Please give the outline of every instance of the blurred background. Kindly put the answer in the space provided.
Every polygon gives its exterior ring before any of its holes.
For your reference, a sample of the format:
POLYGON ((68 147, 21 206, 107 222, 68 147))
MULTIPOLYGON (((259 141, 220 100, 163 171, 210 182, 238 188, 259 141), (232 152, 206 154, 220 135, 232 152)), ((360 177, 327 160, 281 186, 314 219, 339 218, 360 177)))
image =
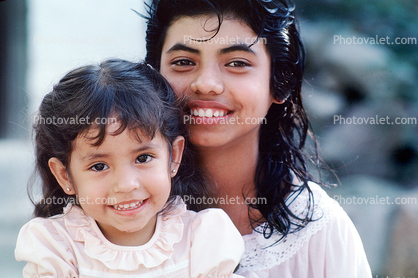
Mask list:
MULTIPOLYGON (((320 146, 321 157, 335 172, 322 172, 322 180, 339 186, 327 190, 330 196, 340 203, 351 217, 361 236, 374 275, 394 277, 418 277, 418 96, 417 92, 418 84, 418 5, 417 1, 373 0, 369 1, 351 0, 295 0, 302 38, 307 52, 305 81, 303 87, 304 101, 320 146)), ((138 61, 144 57, 145 21, 131 10, 144 11, 143 1, 134 0, 115 1, 105 0, 29 0, 0 1, 0 251, 0 277, 20 277, 24 263, 15 261, 13 253, 18 231, 31 217, 32 207, 26 192, 26 186, 33 169, 33 146, 31 140, 31 118, 42 98, 63 75, 74 67, 115 57, 138 61)))
POLYGON ((143 1, 133 0, 114 1, 106 0, 73 0, 69 1, 59 0, 7 0, 0 3, 0 191, 0 277, 22 277, 22 269, 26 263, 14 261, 14 249, 19 230, 32 216, 33 207, 29 200, 26 190, 27 184, 34 167, 33 145, 31 139, 31 130, 32 118, 44 95, 48 93, 64 74, 76 67, 114 57, 137 61, 145 57, 145 21, 130 9, 140 12, 144 11, 143 1))

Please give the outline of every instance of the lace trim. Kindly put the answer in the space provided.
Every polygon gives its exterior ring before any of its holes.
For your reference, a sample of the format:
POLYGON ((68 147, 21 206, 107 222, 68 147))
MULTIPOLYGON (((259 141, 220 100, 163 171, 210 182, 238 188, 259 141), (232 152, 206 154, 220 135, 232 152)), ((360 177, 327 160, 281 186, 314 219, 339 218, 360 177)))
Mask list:
POLYGON ((184 224, 180 216, 186 212, 186 205, 178 197, 176 208, 172 209, 166 214, 158 215, 156 230, 150 241, 144 245, 136 247, 130 246, 120 246, 110 243, 101 233, 94 219, 84 213, 82 209, 76 206, 69 205, 64 209, 65 217, 65 226, 74 241, 84 242, 85 246, 84 251, 89 257, 100 261, 108 268, 114 270, 136 271, 142 265, 148 268, 156 267, 172 256, 174 244, 181 241, 183 234, 184 224))
MULTIPOLYGON (((336 204, 316 183, 308 183, 310 189, 312 190, 314 198, 314 208, 312 217, 315 221, 311 222, 299 231, 289 234, 278 243, 274 244, 281 238, 281 235, 276 233, 266 240, 261 232, 254 231, 248 235, 243 236, 245 244, 245 251, 240 263, 237 274, 249 270, 259 270, 268 269, 281 264, 296 254, 296 253, 310 238, 313 235, 324 228, 327 223, 333 218, 334 214, 333 210, 336 204)), ((306 188, 301 193, 290 201, 289 209, 297 216, 301 216, 306 215, 306 208, 309 198, 309 194, 306 188)), ((262 230, 264 224, 257 228, 262 230)))

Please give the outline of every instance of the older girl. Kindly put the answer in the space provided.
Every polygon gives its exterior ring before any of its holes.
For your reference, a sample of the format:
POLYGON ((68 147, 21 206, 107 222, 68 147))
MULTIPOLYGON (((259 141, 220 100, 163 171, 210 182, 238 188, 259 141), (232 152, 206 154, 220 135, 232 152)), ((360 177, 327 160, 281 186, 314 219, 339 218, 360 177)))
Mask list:
POLYGON ((244 238, 246 249, 238 270, 240 274, 249 277, 370 277, 371 273, 359 235, 347 215, 312 179, 307 170, 306 157, 303 152, 309 124, 301 99, 301 86, 304 67, 304 51, 296 26, 293 6, 286 0, 154 0, 149 9, 147 36, 147 62, 160 71, 169 82, 178 96, 184 99, 184 118, 188 123, 190 139, 199 155, 202 167, 206 172, 217 200, 225 200, 217 205, 226 211, 244 238), (231 197, 238 202, 227 202, 231 197))

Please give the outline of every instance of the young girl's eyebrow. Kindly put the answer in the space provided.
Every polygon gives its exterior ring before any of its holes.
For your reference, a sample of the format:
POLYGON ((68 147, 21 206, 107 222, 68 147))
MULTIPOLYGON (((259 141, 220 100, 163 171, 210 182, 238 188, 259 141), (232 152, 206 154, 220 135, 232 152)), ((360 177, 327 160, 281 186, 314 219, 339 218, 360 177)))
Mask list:
MULTIPOLYGON (((161 148, 159 145, 152 142, 147 142, 149 143, 145 143, 140 147, 132 150, 131 153, 137 153, 146 151, 153 150, 161 148)), ((81 160, 84 161, 89 161, 99 159, 106 158, 110 156, 110 154, 106 153, 88 153, 88 154, 82 157, 81 160)))
POLYGON ((169 49, 166 53, 167 54, 172 53, 170 52, 180 51, 184 51, 189 52, 195 54, 200 54, 200 51, 197 49, 184 45, 186 44, 179 43, 177 43, 169 49))
POLYGON ((91 153, 86 155, 81 158, 82 161, 86 161, 95 160, 101 158, 105 158, 109 157, 109 154, 103 153, 91 153))
POLYGON ((142 146, 139 148, 132 150, 131 153, 135 153, 142 152, 146 151, 153 150, 161 148, 161 146, 157 144, 150 142, 147 143, 143 145, 145 146, 142 146))

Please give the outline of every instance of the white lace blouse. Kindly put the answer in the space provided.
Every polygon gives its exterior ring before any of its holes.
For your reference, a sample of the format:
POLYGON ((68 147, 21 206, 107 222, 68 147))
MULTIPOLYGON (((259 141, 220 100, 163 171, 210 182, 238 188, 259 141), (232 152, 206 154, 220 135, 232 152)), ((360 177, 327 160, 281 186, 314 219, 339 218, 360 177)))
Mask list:
POLYGON ((225 212, 219 209, 208 209, 198 213, 186 210, 184 203, 177 199, 180 203, 175 209, 158 216, 156 230, 149 242, 141 246, 119 246, 111 243, 102 234, 94 219, 86 215, 80 207, 68 205, 65 209, 63 214, 48 218, 35 218, 25 225, 20 231, 15 252, 16 259, 28 262, 23 271, 23 277, 107 277, 111 278, 150 277, 238 277, 233 272, 239 261, 244 250, 244 244, 241 236, 225 212))
MULTIPOLYGON (((313 193, 314 209, 313 217, 316 221, 311 222, 303 229, 287 236, 277 244, 273 244, 280 239, 280 235, 276 234, 266 240, 262 233, 255 231, 251 234, 243 236, 245 244, 245 252, 241 261, 237 274, 250 278, 265 278, 269 277, 292 278, 368 278, 373 277, 365 254, 361 240, 353 224, 347 215, 335 200, 331 199, 317 184, 308 183, 313 193)), ((305 188, 298 197, 288 199, 287 203, 290 209, 295 215, 302 216, 306 214, 309 195, 305 188)), ((256 229, 261 231, 262 226, 256 229)))

